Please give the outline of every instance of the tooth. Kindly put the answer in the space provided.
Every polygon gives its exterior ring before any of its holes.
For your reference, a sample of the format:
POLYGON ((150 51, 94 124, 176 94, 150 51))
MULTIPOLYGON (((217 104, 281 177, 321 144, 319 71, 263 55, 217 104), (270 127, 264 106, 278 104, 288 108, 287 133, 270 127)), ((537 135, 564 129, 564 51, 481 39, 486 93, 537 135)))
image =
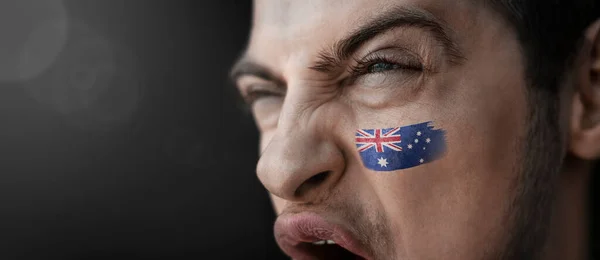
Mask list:
POLYGON ((332 240, 327 240, 326 243, 329 244, 337 244, 332 240))
POLYGON ((323 245, 327 242, 323 240, 321 241, 317 241, 312 243, 312 244, 317 245, 323 245))

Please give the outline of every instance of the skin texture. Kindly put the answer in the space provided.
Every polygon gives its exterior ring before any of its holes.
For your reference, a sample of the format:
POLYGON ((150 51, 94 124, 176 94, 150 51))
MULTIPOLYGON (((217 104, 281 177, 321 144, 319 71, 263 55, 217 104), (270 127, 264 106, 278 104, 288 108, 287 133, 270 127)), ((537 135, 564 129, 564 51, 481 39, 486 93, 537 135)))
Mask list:
POLYGON ((550 102, 544 94, 536 94, 527 83, 521 46, 511 28, 495 13, 484 5, 465 0, 356 0, 352 1, 324 0, 299 1, 257 0, 255 4, 253 29, 246 54, 234 71, 239 90, 250 102, 261 136, 261 156, 257 166, 257 176, 270 193, 276 212, 283 215, 307 211, 325 215, 329 220, 350 225, 377 259, 529 259, 536 257, 547 259, 582 259, 584 255, 586 182, 592 163, 600 154, 600 85, 596 74, 600 75, 598 25, 592 25, 586 33, 586 43, 578 53, 577 65, 566 79, 553 114, 537 105, 550 102), (390 172, 374 172, 363 167, 354 142, 355 129, 396 127, 419 123, 432 120, 436 127, 446 130, 447 150, 442 159, 413 168, 390 172), (382 10, 402 10, 430 17, 441 24, 459 57, 444 47, 444 43, 426 28, 415 26, 400 26, 382 32, 358 47, 335 67, 326 69, 319 67, 323 54, 335 48, 337 42, 382 14, 382 10), (386 55, 391 63, 421 65, 423 70, 391 69, 381 73, 365 73, 352 78, 349 68, 373 54, 386 55), (543 117, 557 119, 547 128, 543 117))

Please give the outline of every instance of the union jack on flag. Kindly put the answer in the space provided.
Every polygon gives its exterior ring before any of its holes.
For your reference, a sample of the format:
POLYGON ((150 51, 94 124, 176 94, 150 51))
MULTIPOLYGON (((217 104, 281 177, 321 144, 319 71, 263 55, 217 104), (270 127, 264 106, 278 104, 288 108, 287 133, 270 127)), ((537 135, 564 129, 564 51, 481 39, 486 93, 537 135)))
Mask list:
POLYGON ((379 129, 357 129, 355 136, 356 146, 364 165, 369 169, 377 171, 391 171, 409 168, 421 165, 435 160, 442 156, 446 149, 445 138, 445 132, 440 129, 434 129, 431 122, 427 122, 418 124, 400 127, 379 129))
POLYGON ((375 146, 376 152, 380 153, 384 151, 384 146, 395 151, 402 151, 402 147, 399 146, 401 142, 401 136, 399 133, 400 127, 395 127, 397 128, 381 129, 364 130, 358 129, 356 135, 356 145, 362 145, 358 147, 359 152, 363 152, 375 146))

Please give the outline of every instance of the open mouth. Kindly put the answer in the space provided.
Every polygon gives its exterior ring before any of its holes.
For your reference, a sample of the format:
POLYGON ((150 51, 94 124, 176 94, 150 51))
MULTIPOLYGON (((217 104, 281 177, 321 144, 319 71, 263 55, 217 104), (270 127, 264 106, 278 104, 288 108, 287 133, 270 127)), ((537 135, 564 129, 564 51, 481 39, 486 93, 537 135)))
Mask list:
MULTIPOLYGON (((339 245, 332 240, 319 240, 321 241, 311 242, 313 243, 303 242, 297 245, 296 244, 297 249, 305 255, 306 259, 332 259, 365 260, 362 256, 357 255, 339 245)), ((304 259, 302 258, 296 258, 299 259, 304 259)))
POLYGON ((309 213, 303 213, 294 215, 280 216, 275 223, 275 237, 281 249, 292 258, 296 260, 329 259, 333 260, 342 259, 342 260, 349 259, 353 260, 357 259, 364 260, 373 258, 366 255, 366 251, 353 234, 340 226, 328 222, 323 218, 318 215, 309 213))

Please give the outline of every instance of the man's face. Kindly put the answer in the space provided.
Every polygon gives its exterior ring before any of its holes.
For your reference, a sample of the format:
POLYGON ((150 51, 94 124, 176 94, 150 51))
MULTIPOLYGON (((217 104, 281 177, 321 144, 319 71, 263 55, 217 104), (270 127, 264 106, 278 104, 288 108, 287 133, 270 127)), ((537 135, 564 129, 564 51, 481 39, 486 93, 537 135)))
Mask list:
MULTIPOLYGON (((518 181, 523 171, 524 144, 528 131, 528 109, 523 59, 515 35, 499 16, 482 3, 464 0, 317 0, 305 1, 257 0, 255 6, 253 29, 246 55, 238 69, 237 85, 251 105, 261 136, 261 155, 257 169, 258 177, 270 193, 279 218, 275 227, 276 239, 285 252, 297 259, 313 259, 342 253, 335 245, 313 245, 318 240, 331 240, 355 254, 374 259, 479 259, 501 255, 511 241, 513 203, 518 196, 518 181), (387 171, 369 169, 362 160, 355 140, 357 129, 379 129, 408 126, 431 121, 434 127, 445 131, 445 151, 439 159, 409 168, 387 171)), ((405 149, 415 140, 402 140, 405 149)))

